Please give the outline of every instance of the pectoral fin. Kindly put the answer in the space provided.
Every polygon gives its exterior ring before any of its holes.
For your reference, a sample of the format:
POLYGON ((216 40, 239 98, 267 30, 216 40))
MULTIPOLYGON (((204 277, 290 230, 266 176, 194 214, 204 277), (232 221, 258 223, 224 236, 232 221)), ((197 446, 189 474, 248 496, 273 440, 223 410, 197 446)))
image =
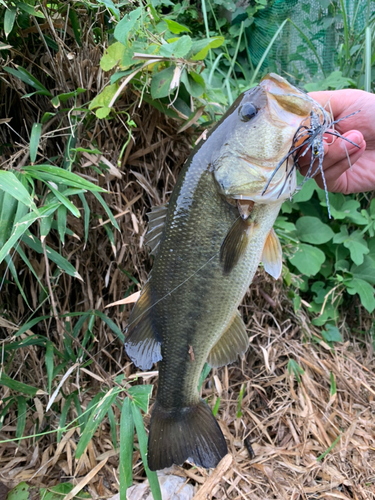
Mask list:
POLYGON ((164 230, 167 212, 168 208, 168 204, 152 207, 151 212, 147 213, 149 221, 149 226, 147 234, 145 240, 146 244, 151 248, 151 254, 156 255, 159 246, 164 230))
POLYGON ((274 230, 275 229, 271 229, 264 246, 262 257, 262 261, 266 272, 276 279, 280 278, 282 267, 282 251, 281 247, 280 242, 274 230))
POLYGON ((151 368, 154 363, 162 360, 161 351, 161 346, 154 327, 152 319, 152 300, 150 288, 147 283, 145 287, 142 291, 140 296, 133 309, 129 319, 129 324, 125 334, 125 348, 126 352, 135 365, 143 370, 147 370, 151 368))
POLYGON ((220 367, 234 362, 238 356, 242 356, 246 351, 248 347, 249 341, 245 325, 238 311, 237 310, 231 323, 219 340, 212 348, 207 360, 208 364, 213 367, 220 367))
POLYGON ((255 224, 254 222, 246 221, 239 217, 233 224, 225 238, 221 246, 220 253, 220 261, 223 265, 224 274, 229 274, 238 262, 241 257, 245 252, 251 237, 255 224))

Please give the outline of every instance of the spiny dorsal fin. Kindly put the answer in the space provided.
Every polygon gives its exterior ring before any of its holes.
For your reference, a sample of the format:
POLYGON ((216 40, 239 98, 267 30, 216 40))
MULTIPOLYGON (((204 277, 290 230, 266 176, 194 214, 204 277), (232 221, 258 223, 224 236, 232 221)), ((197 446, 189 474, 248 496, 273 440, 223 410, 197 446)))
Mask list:
POLYGON ((140 296, 133 309, 129 319, 129 325, 125 333, 125 348, 126 352, 135 365, 143 370, 149 370, 153 364, 162 359, 160 342, 154 329, 152 321, 152 299, 149 285, 147 283, 142 291, 140 296))
POLYGON ((233 224, 225 238, 221 246, 220 253, 220 260, 224 268, 224 274, 229 274, 246 250, 256 223, 248 220, 243 220, 240 216, 233 224))
POLYGON ((234 362, 238 356, 242 356, 246 351, 249 345, 249 341, 245 325, 238 311, 237 310, 231 323, 219 340, 213 347, 208 357, 207 363, 213 367, 220 367, 234 362))
POLYGON ((151 254, 156 255, 164 229, 168 207, 168 203, 160 206, 155 206, 151 208, 151 212, 148 212, 147 214, 149 221, 149 226, 147 234, 145 240, 146 244, 151 248, 151 254))
POLYGON ((276 279, 280 277, 282 269, 282 251, 279 239, 274 230, 275 229, 271 229, 265 243, 262 256, 262 261, 266 272, 276 279))

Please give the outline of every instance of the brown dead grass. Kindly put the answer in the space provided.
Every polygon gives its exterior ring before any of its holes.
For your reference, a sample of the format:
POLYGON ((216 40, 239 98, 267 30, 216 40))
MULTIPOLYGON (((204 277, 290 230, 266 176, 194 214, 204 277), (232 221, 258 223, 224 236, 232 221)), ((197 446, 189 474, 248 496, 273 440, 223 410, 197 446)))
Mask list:
MULTIPOLYGON (((251 347, 245 358, 229 367, 213 371, 203 388, 203 396, 209 398, 211 406, 221 397, 218 419, 226 437, 233 460, 225 459, 218 469, 209 472, 189 466, 173 468, 173 472, 184 477, 196 487, 197 500, 203 500, 207 494, 217 499, 344 499, 367 500, 375 498, 375 362, 371 338, 352 338, 342 325, 343 342, 332 349, 319 339, 319 329, 311 327, 305 312, 295 315, 281 282, 274 282, 260 270, 242 306, 251 339, 251 347), (300 383, 287 370, 291 358, 304 370, 300 383), (244 383, 246 387, 241 407, 242 416, 237 418, 239 393, 244 383), (251 445, 255 456, 251 456, 245 441, 251 445), (331 394, 333 379, 338 392, 331 394), (322 458, 335 441, 335 446, 322 458)), ((95 309, 102 311, 108 303, 121 299, 133 283, 129 276, 144 284, 152 263, 144 245, 146 227, 145 214, 151 206, 167 201, 179 171, 189 152, 196 131, 177 132, 180 125, 139 100, 138 94, 129 90, 118 104, 117 111, 127 111, 137 124, 119 170, 116 164, 122 145, 129 135, 121 115, 113 120, 96 121, 79 128, 79 146, 86 147, 96 143, 111 170, 99 177, 91 167, 99 161, 94 155, 83 154, 78 170, 110 191, 105 197, 120 226, 120 232, 114 231, 115 244, 111 246, 104 226, 108 222, 95 198, 89 198, 90 210, 99 217, 91 222, 88 244, 84 244, 83 221, 68 217, 68 225, 77 237, 68 237, 62 251, 83 277, 84 283, 63 274, 53 281, 54 298, 58 311, 62 313, 95 309)), ((105 419, 79 461, 74 458, 80 431, 75 428, 67 432, 57 444, 56 433, 0 444, 0 481, 11 487, 24 480, 36 485, 49 487, 62 481, 83 484, 93 498, 107 498, 118 492, 118 453, 113 447, 109 424, 105 419)), ((157 372, 138 373, 126 357, 121 344, 104 322, 96 319, 93 330, 95 339, 89 354, 94 362, 83 370, 78 364, 63 384, 52 409, 45 411, 49 400, 43 348, 29 347, 16 350, 7 372, 13 378, 41 389, 27 413, 25 435, 56 430, 67 395, 76 390, 83 410, 102 387, 114 387, 114 377, 120 373, 137 382, 157 384, 157 372)), ((74 47, 74 59, 62 57, 37 59, 53 75, 58 91, 65 92, 80 86, 89 90, 82 103, 95 96, 109 78, 99 68, 100 52, 88 31, 85 47, 74 47)), ((36 97, 33 102, 19 99, 26 89, 12 77, 3 75, 2 90, 8 104, 2 108, 2 118, 11 118, 21 137, 14 152, 5 149, 1 168, 17 167, 28 162, 26 140, 39 108, 49 110, 46 98, 36 97)), ((17 326, 25 323, 32 314, 11 282, 3 287, 1 327, 3 346, 11 341, 17 326)), ((41 302, 40 288, 20 259, 15 256, 15 263, 31 305, 38 315, 50 315, 49 301, 41 302)), ((58 324, 51 317, 24 334, 23 339, 36 332, 49 337, 60 351, 64 350, 64 333, 74 321, 58 324)), ((44 130, 41 153, 46 158, 63 152, 67 137, 54 138, 53 128, 44 130)), ((7 413, 0 434, 1 441, 15 438, 17 420, 16 407, 12 406, 7 413)), ((42 256, 25 249, 42 282, 46 285, 46 266, 42 256)), ((125 328, 131 306, 110 309, 109 315, 121 329, 125 328)), ((133 461, 134 482, 144 481, 144 472, 139 453, 135 451, 133 461)), ((4 121, 0 131, 3 142, 15 137, 4 121)), ((59 250, 58 235, 53 231, 47 240, 50 246, 59 250)), ((72 404, 67 423, 78 416, 72 404)), ((2 399, 13 393, 6 388, 2 388, 2 399)), ((54 387, 62 380, 63 372, 54 379, 54 387)), ((59 37, 47 26, 45 31, 52 37, 59 37)), ((50 277, 57 268, 50 262, 50 277)), ((364 318, 362 328, 369 323, 372 318, 364 318)), ((119 421, 119 410, 114 408, 115 418, 119 421)), ((43 70, 35 74, 43 81, 43 70)), ((83 339, 78 336, 76 349, 83 339)))

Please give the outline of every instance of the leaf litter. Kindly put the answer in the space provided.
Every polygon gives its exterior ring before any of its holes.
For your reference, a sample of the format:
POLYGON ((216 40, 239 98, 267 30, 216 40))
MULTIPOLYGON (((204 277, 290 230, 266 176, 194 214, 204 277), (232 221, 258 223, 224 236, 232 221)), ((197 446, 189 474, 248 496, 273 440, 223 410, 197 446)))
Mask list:
MULTIPOLYGON (((202 394, 213 408, 220 396, 217 417, 229 444, 230 456, 223 459, 216 470, 208 471, 189 465, 173 467, 171 472, 193 486, 196 500, 210 497, 216 499, 303 499, 310 498, 375 499, 375 362, 371 336, 353 337, 346 328, 344 317, 340 331, 344 340, 332 349, 324 340, 320 329, 310 324, 304 309, 295 314, 286 290, 260 269, 246 296, 241 310, 249 331, 250 347, 244 358, 230 366, 213 370, 202 386, 202 394), (299 366, 299 381, 288 365, 291 359, 299 366)), ((93 142, 110 165, 116 165, 123 145, 128 141, 117 173, 112 170, 99 174, 87 156, 82 155, 80 174, 108 190, 103 196, 119 224, 120 231, 113 231, 114 252, 104 226, 102 207, 94 196, 87 197, 90 209, 100 223, 92 225, 85 244, 85 221, 68 215, 68 226, 78 238, 67 236, 62 253, 74 265, 84 282, 58 272, 53 281, 53 293, 56 306, 64 314, 99 310, 138 291, 147 278, 152 262, 144 243, 146 213, 152 205, 167 202, 179 171, 189 153, 193 140, 203 131, 189 129, 179 134, 180 123, 169 118, 141 100, 137 93, 128 88, 115 110, 127 112, 136 125, 129 134, 120 117, 105 121, 96 120, 88 127, 79 126, 77 133, 81 148, 92 149, 93 142)), ((10 489, 24 480, 35 486, 50 488, 66 480, 75 485, 74 494, 82 487, 94 498, 110 498, 119 491, 119 452, 113 445, 109 420, 104 418, 79 460, 74 457, 81 434, 79 427, 68 428, 57 440, 57 431, 67 397, 75 393, 81 411, 85 412, 90 402, 103 387, 111 389, 117 385, 116 377, 122 374, 129 381, 157 386, 157 371, 141 373, 127 360, 121 343, 106 322, 95 316, 92 327, 91 363, 80 370, 81 361, 67 378, 61 370, 54 378, 53 387, 61 386, 50 409, 44 349, 35 344, 13 350, 12 366, 6 372, 13 379, 38 389, 25 415, 24 439, 17 441, 17 405, 11 404, 1 417, 0 444, 0 482, 10 489)), ((41 288, 18 254, 13 258, 29 302, 42 320, 15 339, 15 325, 24 325, 31 317, 21 297, 8 282, 2 290, 1 350, 16 340, 27 341, 36 334, 49 339, 59 352, 64 352, 66 341, 75 324, 74 317, 60 318, 61 326, 51 317, 48 300, 40 300, 41 288)), ((76 97, 79 105, 96 96, 107 80, 99 66, 101 53, 88 30, 85 43, 71 58, 43 56, 37 77, 46 84, 49 73, 61 92, 73 91, 78 87, 86 88, 87 93, 76 97)), ((15 103, 4 118, 20 123, 19 134, 26 141, 39 110, 53 112, 44 96, 34 96, 34 102, 21 98, 25 91, 23 83, 8 74, 5 86, 7 100, 15 103)), ((42 131, 39 149, 46 159, 64 151, 69 135, 42 131)), ((25 142, 20 142, 16 151, 3 150, 2 168, 19 168, 27 162, 25 142)), ((109 309, 109 317, 120 330, 124 331, 131 308, 130 304, 109 309)), ((39 277, 45 276, 46 268, 43 256, 27 247, 23 247, 39 277)), ((136 440, 133 461, 134 482, 145 482, 145 474, 136 440)), ((361 309, 358 323, 362 331, 371 331, 372 317, 361 309)), ((19 396, 19 391, 1 385, 1 401, 19 396)), ((67 413, 67 424, 80 418, 77 405, 72 404, 67 413)), ((47 236, 49 246, 59 251, 58 234, 53 232, 47 236)), ((83 346, 83 328, 71 343, 77 351, 83 346)), ((10 127, 1 127, 0 134, 3 144, 9 143, 10 127)), ((120 421, 120 410, 113 406, 116 422, 120 421)), ((50 275, 58 271, 56 265, 50 261, 50 275)), ((56 39, 59 34, 51 30, 48 35, 56 39)))

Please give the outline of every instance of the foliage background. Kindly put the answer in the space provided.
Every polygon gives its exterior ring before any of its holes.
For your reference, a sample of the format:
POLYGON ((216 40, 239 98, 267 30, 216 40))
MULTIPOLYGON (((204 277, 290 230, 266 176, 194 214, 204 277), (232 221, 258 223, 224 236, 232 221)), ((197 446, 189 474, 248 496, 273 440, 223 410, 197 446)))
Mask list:
MULTIPOLYGON (((147 470, 145 436, 140 410, 146 412, 156 372, 141 377, 125 359, 121 344, 130 306, 104 307, 128 296, 144 283, 153 261, 144 245, 145 214, 151 206, 166 202, 194 140, 215 122, 241 91, 253 86, 271 69, 307 90, 350 87, 374 91, 374 2, 326 1, 305 2, 268 0, 235 3, 229 0, 178 3, 153 1, 149 4, 110 1, 45 3, 30 1, 0 2, 1 111, 0 122, 0 228, 2 361, 0 381, 3 390, 0 413, 2 455, 8 467, 8 480, 31 480, 49 487, 60 484, 60 475, 80 477, 99 465, 107 471, 107 461, 116 456, 121 497, 132 482, 132 464, 136 480, 147 474, 156 499, 160 494, 156 477, 147 470), (35 451, 27 460, 29 472, 12 461, 29 446, 35 451), (133 454, 134 426, 138 433, 133 454)), ((370 195, 329 195, 332 219, 328 218, 325 195, 311 179, 283 208, 276 225, 284 250, 283 284, 274 285, 261 272, 245 302, 244 312, 252 331, 257 327, 250 320, 265 308, 275 313, 260 320, 265 330, 290 317, 303 338, 318 349, 337 347, 347 338, 357 337, 359 349, 369 349, 373 340, 375 265, 375 203, 370 195), (245 306, 255 300, 253 315, 245 306)), ((238 374, 230 378, 234 387, 232 403, 222 401, 215 372, 203 387, 204 394, 211 399, 215 412, 230 415, 229 406, 235 404, 239 416, 245 389, 238 374)), ((298 382, 305 371, 286 350, 277 374, 287 373, 298 382)), ((116 482, 105 475, 89 494, 112 491, 116 482)), ((336 392, 333 374, 326 385, 333 398, 336 392)), ((265 363, 260 356, 254 374, 265 363)))

